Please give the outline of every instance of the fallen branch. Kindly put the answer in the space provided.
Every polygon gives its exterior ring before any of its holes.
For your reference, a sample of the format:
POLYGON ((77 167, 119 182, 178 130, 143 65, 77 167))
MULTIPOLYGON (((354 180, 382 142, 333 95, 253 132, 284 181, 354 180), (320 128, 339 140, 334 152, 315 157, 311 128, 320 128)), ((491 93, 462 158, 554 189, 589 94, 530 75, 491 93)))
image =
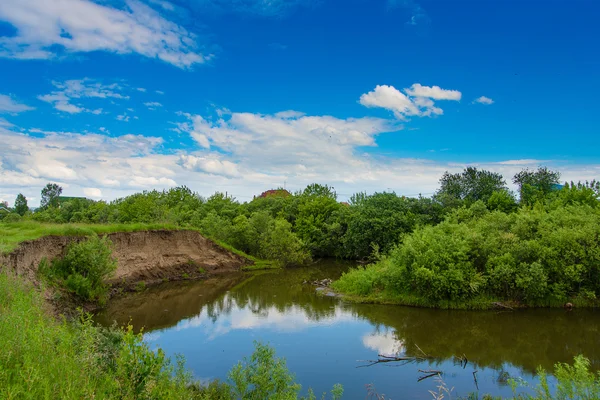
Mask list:
POLYGON ((436 374, 434 373, 440 374, 443 372, 439 370, 423 370, 419 369, 418 372, 429 374, 433 373, 436 374))
POLYGON ((432 377, 435 376, 440 376, 441 374, 441 372, 437 371, 436 372, 428 374, 428 375, 418 378, 417 382, 419 382, 432 377))

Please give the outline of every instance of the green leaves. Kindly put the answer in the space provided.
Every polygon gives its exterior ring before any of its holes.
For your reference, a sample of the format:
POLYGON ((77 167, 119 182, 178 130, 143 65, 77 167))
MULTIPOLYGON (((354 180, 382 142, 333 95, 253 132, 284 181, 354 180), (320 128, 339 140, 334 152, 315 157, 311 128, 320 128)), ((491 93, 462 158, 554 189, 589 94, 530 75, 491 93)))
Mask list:
POLYGON ((84 300, 93 301, 103 301, 107 295, 108 288, 103 281, 117 269, 117 262, 112 256, 112 244, 107 237, 100 238, 96 235, 78 243, 71 243, 62 259, 54 261, 51 267, 41 267, 40 271, 51 280, 63 285, 72 292, 84 300))
POLYGON ((587 205, 570 206, 547 210, 542 207, 532 209, 522 208, 515 213, 488 212, 482 202, 476 202, 469 208, 458 209, 439 225, 432 227, 421 227, 404 237, 403 243, 393 250, 387 258, 363 270, 355 270, 343 276, 334 286, 347 293, 368 296, 376 291, 372 272, 378 271, 380 288, 390 296, 416 295, 433 305, 443 301, 466 302, 480 295, 502 300, 515 300, 530 305, 561 305, 568 301, 594 302, 600 290, 600 211, 587 205))

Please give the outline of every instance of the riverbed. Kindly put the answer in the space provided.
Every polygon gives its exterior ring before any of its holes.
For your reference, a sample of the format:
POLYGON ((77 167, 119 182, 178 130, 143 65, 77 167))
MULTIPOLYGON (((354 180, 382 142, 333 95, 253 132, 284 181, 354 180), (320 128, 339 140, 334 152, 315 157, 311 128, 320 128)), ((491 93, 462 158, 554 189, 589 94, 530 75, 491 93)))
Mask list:
POLYGON ((142 292, 111 300, 108 307, 96 316, 96 321, 104 325, 132 323, 136 330, 143 329, 145 339, 152 347, 159 346, 171 357, 181 353, 186 359, 186 365, 198 380, 226 379, 228 370, 242 358, 251 354, 256 340, 275 347, 277 356, 286 358, 288 367, 303 386, 303 395, 310 386, 318 394, 330 390, 335 382, 344 385, 345 399, 365 399, 369 389, 393 399, 432 399, 429 389, 436 391, 442 381, 454 398, 475 392, 506 396, 512 395, 509 379, 523 379, 535 385, 535 370, 539 366, 551 371, 555 362, 571 362, 575 355, 582 354, 590 359, 595 370, 600 369, 600 312, 593 310, 536 309, 512 311, 449 311, 385 305, 353 304, 322 294, 308 282, 328 278, 337 279, 352 264, 327 260, 302 268, 227 274, 197 282, 165 283, 142 292), (410 358, 404 362, 371 363, 380 355, 410 358), (422 380, 428 374, 420 371, 436 370, 442 373, 422 380))

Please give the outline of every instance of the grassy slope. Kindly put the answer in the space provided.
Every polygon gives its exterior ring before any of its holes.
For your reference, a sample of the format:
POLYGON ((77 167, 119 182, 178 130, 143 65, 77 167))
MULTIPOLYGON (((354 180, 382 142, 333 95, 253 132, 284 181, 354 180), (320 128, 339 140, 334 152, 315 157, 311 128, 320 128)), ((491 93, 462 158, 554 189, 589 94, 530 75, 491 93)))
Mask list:
POLYGON ((0 223, 0 253, 8 253, 15 249, 19 244, 24 241, 37 239, 41 237, 54 235, 59 236, 88 236, 94 234, 106 234, 118 232, 128 232, 154 230, 174 230, 181 229, 176 226, 171 224, 53 224, 41 223, 34 221, 23 221, 12 223, 0 223))
POLYGON ((204 398, 189 388, 190 376, 181 367, 177 368, 166 359, 161 351, 154 352, 142 341, 142 337, 131 332, 108 331, 93 327, 88 317, 84 323, 57 321, 45 313, 44 301, 41 294, 19 279, 0 272, 0 349, 0 399, 20 398, 24 399, 143 398, 168 398, 179 399, 204 398))
MULTIPOLYGON (((41 237, 54 235, 59 236, 88 236, 94 234, 106 234, 120 232, 130 232, 154 230, 178 230, 182 229, 200 231, 193 228, 184 228, 171 224, 142 224, 138 223, 134 224, 81 224, 77 223, 61 224, 48 224, 29 220, 11 223, 0 223, 0 253, 8 253, 15 249, 20 243, 24 241, 37 239, 41 237)), ((220 246, 236 254, 246 258, 254 262, 254 265, 245 268, 249 270, 276 268, 280 266, 275 262, 259 259, 249 255, 223 242, 217 240, 211 239, 220 246)))

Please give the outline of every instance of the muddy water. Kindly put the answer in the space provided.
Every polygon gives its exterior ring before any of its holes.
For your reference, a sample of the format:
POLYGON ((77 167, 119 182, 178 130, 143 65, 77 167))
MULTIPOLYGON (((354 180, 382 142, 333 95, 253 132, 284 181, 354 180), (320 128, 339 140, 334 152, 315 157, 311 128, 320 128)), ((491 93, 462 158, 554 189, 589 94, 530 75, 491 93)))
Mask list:
POLYGON ((419 381, 423 374, 419 370, 440 370, 447 386, 453 389, 452 398, 474 392, 508 396, 512 393, 506 379, 520 377, 530 381, 538 365, 550 370, 555 362, 570 362, 575 354, 582 354, 591 359, 594 369, 600 369, 600 312, 591 310, 527 310, 511 312, 474 312, 433 310, 394 306, 349 304, 334 298, 318 295, 313 287, 302 282, 326 278, 337 278, 349 265, 333 262, 321 262, 307 268, 228 275, 202 282, 166 284, 114 301, 96 319, 103 324, 132 322, 137 329, 144 327, 146 341, 163 348, 170 355, 183 354, 197 379, 226 378, 227 372, 239 359, 252 353, 254 340, 267 342, 276 348, 277 355, 286 358, 288 365, 304 388, 312 387, 318 393, 329 390, 334 383, 343 383, 347 399, 364 399, 367 394, 366 384, 372 384, 378 392, 394 399, 429 399, 439 383, 432 378, 419 381), (364 366, 380 354, 421 355, 421 350, 433 358, 427 361, 403 364, 397 362, 364 366), (454 356, 466 356, 466 366, 454 356))

